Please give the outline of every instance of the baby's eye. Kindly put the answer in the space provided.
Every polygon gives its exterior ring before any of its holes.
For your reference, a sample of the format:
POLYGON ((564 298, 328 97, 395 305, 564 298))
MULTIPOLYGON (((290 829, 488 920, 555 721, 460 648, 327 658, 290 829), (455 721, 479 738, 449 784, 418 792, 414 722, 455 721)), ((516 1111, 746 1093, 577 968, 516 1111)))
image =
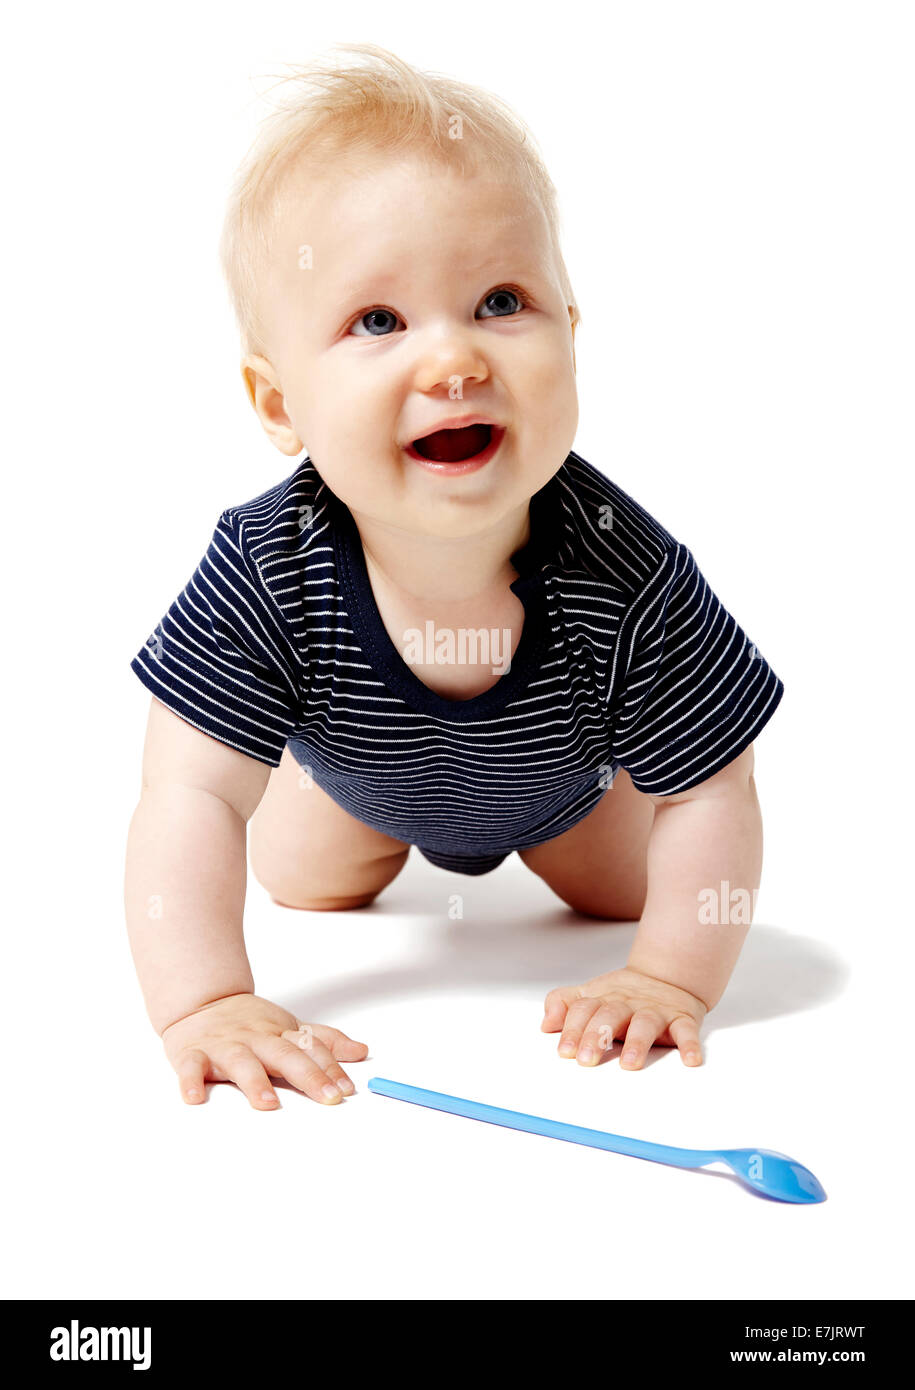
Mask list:
POLYGON ((529 302, 523 292, 505 287, 491 292, 484 299, 481 309, 490 306, 494 308, 494 314, 485 316, 506 316, 516 313, 529 302), (513 307, 513 300, 519 307, 513 307))
POLYGON ((393 322, 397 322, 399 317, 390 310, 383 308, 375 308, 365 313, 351 325, 350 332, 357 336, 388 336, 393 329, 393 322), (366 331, 362 333, 356 330, 364 327, 366 331))

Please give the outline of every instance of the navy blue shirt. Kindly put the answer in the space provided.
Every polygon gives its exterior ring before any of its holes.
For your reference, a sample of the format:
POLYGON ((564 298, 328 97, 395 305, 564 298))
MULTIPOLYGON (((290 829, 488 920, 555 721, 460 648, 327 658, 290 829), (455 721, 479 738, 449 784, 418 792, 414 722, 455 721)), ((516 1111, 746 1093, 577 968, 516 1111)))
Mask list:
POLYGON ((669 796, 710 778, 751 744, 776 709, 785 688, 768 662, 709 587, 690 551, 617 485, 572 451, 553 478, 530 499, 530 541, 510 558, 519 576, 510 586, 526 610, 520 640, 507 672, 488 690, 468 700, 451 700, 424 686, 398 652, 378 614, 354 517, 305 457, 291 476, 250 501, 224 510, 195 573, 130 664, 155 698, 194 727, 269 766, 277 766, 286 745, 319 786, 356 818, 457 868, 466 855, 500 861, 507 853, 552 839, 589 814, 623 766, 640 792, 669 796))

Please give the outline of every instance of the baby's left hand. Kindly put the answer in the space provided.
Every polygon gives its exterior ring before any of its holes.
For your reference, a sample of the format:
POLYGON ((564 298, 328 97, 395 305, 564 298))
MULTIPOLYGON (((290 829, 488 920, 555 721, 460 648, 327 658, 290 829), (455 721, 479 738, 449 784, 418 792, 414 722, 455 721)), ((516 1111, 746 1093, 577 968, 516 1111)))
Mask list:
POLYGON ((685 990, 626 967, 595 977, 579 986, 566 986, 551 990, 546 997, 542 1032, 563 1031, 558 1047, 560 1057, 576 1057, 581 1065, 597 1065, 603 1052, 610 1049, 617 1034, 626 1038, 619 1066, 639 1070, 653 1044, 678 1047, 685 1065, 700 1065, 703 1060, 698 1032, 708 1010, 704 1002, 685 990))

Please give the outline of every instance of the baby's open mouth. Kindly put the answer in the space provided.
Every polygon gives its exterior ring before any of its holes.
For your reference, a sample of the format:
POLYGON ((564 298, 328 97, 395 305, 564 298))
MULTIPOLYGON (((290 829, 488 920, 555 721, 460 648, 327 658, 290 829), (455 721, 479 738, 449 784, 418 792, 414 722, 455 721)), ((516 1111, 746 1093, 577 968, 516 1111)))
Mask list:
POLYGON ((492 437, 492 429, 490 425, 476 424, 460 428, 440 430, 414 441, 412 447, 425 458, 435 462, 452 463, 465 461, 483 452, 490 444, 492 437))

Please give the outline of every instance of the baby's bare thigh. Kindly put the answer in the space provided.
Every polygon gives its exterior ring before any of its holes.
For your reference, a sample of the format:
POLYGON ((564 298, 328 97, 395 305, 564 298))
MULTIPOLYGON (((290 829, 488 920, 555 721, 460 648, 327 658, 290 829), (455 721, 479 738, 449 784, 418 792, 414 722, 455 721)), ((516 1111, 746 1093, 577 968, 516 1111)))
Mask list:
POLYGON ((589 815, 558 837, 532 848, 518 851, 520 859, 562 899, 581 914, 611 919, 636 920, 641 916, 647 896, 647 850, 655 813, 651 799, 634 787, 626 770, 619 769, 613 784, 589 815))
POLYGON ((285 748, 279 766, 272 772, 264 795, 249 823, 249 854, 252 873, 278 903, 299 908, 332 909, 366 905, 397 875, 408 857, 410 845, 380 832, 352 816, 318 786, 285 748))

